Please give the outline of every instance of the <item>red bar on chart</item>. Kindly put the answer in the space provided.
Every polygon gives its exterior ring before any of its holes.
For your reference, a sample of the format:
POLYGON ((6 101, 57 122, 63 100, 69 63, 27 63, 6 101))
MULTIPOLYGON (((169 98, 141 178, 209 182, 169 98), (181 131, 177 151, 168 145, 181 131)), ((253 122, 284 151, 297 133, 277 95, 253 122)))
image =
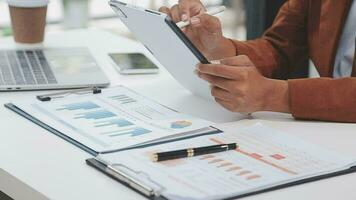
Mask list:
POLYGON ((243 171, 241 172, 236 175, 241 176, 248 174, 252 173, 250 172, 252 171, 243 171))
POLYGON ((252 153, 251 155, 252 157, 258 159, 262 159, 260 158, 264 157, 256 153, 252 153))
POLYGON ((271 155, 271 157, 277 160, 282 160, 286 158, 286 157, 279 154, 273 154, 275 155, 271 155))
POLYGON ((234 166, 236 167, 232 167, 226 170, 228 172, 241 170, 242 168, 238 166, 234 166))
POLYGON ((219 168, 233 165, 233 163, 227 162, 225 163, 223 163, 216 167, 218 167, 219 168))
POLYGON ((200 158, 199 159, 199 160, 203 160, 210 159, 216 157, 213 155, 206 155, 200 158))
POLYGON ((213 159, 215 160, 211 160, 211 161, 207 163, 212 164, 224 161, 225 160, 219 159, 213 159))
POLYGON ((259 175, 252 175, 250 176, 249 176, 245 179, 248 180, 252 180, 257 179, 262 177, 259 175))

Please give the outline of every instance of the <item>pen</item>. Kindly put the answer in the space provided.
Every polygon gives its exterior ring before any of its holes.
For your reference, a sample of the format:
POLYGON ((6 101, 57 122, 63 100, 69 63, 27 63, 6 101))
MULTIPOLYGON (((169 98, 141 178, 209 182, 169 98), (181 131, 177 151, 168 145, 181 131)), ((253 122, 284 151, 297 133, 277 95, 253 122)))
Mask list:
MULTIPOLYGON (((225 11, 226 9, 226 7, 224 6, 220 6, 220 7, 213 9, 212 9, 206 12, 208 13, 205 14, 214 15, 215 15, 225 11)), ((182 29, 183 28, 189 25, 190 25, 190 20, 186 21, 181 21, 175 24, 178 26, 178 27, 182 29)))
POLYGON ((153 162, 157 162, 170 160, 182 158, 197 156, 208 154, 217 153, 231 150, 235 150, 239 146, 235 143, 230 143, 232 144, 226 144, 216 145, 204 147, 193 148, 178 150, 165 152, 157 153, 153 154, 152 159, 153 162))

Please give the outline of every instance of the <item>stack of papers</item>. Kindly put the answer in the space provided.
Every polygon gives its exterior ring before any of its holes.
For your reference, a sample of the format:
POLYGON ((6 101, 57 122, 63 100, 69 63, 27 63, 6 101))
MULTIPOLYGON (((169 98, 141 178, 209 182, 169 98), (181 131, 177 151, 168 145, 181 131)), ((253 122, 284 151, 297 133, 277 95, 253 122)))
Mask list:
POLYGON ((259 124, 247 128, 233 129, 225 129, 223 134, 213 135, 146 148, 115 153, 99 155, 97 159, 120 171, 125 171, 137 180, 149 185, 157 191, 169 199, 179 200, 194 199, 198 200, 221 199, 239 196, 314 177, 348 169, 356 165, 356 159, 332 152, 289 135, 264 126, 259 124), (152 153, 186 148, 231 143, 236 142, 239 146, 238 150, 162 162, 151 162, 150 157, 152 153))

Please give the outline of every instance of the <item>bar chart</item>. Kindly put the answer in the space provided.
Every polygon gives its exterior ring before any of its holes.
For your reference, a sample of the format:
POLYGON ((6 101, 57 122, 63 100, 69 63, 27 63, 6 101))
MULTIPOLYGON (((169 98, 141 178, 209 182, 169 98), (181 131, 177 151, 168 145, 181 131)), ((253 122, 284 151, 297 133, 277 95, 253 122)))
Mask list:
MULTIPOLYGON (((152 132, 152 131, 139 126, 127 118, 124 114, 120 115, 116 110, 111 111, 107 108, 103 107, 100 102, 82 101, 84 102, 79 102, 61 105, 56 108, 55 111, 65 115, 71 117, 73 125, 77 127, 85 127, 86 131, 96 135, 104 140, 110 140, 110 138, 115 138, 118 140, 129 137, 135 137, 147 134, 152 132)), ((117 95, 109 98, 111 98, 118 101, 122 104, 127 104, 132 103, 137 101, 131 98, 126 95, 117 95)))
POLYGON ((235 163, 229 160, 222 158, 217 155, 206 155, 201 157, 197 160, 204 161, 206 165, 207 164, 224 171, 225 172, 229 174, 234 176, 239 177, 247 181, 257 180, 258 179, 263 177, 259 174, 254 172, 253 170, 247 169, 243 166, 235 163))
POLYGON ((116 131, 114 133, 110 134, 110 137, 115 137, 127 135, 131 137, 134 137, 142 135, 149 133, 151 133, 151 131, 143 128, 137 127, 134 128, 126 130, 116 131))
POLYGON ((177 121, 172 123, 171 124, 171 128, 176 129, 182 129, 188 127, 192 125, 192 123, 188 121, 177 121))
POLYGON ((105 110, 99 110, 95 111, 83 113, 76 114, 76 118, 75 116, 74 119, 93 119, 95 120, 109 118, 117 116, 117 115, 109 111, 105 110))
POLYGON ((316 154, 305 154, 305 148, 309 146, 301 140, 300 144, 296 146, 295 138, 291 139, 287 145, 285 140, 280 139, 286 136, 277 132, 269 133, 268 131, 261 129, 256 128, 242 131, 236 133, 228 139, 221 139, 214 137, 210 138, 211 141, 217 144, 223 144, 227 141, 233 140, 238 142, 239 147, 234 151, 258 162, 283 173, 292 176, 296 176, 301 174, 308 173, 324 168, 328 168, 336 164, 333 163, 328 160, 320 158, 318 152, 314 150, 309 151, 316 154), (304 147, 300 145, 301 144, 305 145, 304 147))
POLYGON ((75 103, 63 105, 63 106, 64 107, 56 109, 59 111, 62 110, 76 111, 74 110, 89 110, 99 108, 101 107, 96 104, 91 102, 81 102, 79 103, 75 103))
POLYGON ((135 99, 124 94, 120 94, 122 95, 117 95, 109 97, 110 99, 118 101, 119 103, 123 105, 132 103, 136 103, 138 101, 136 100, 135 99))
POLYGON ((95 127, 108 127, 112 126, 123 127, 134 125, 133 123, 125 119, 111 119, 113 120, 101 121, 95 122, 95 127))
MULTIPOLYGON (((263 147, 266 149, 261 149, 261 147, 256 147, 256 141, 252 141, 252 144, 251 142, 251 138, 243 138, 245 139, 240 138, 239 143, 240 146, 235 151, 241 154, 268 165, 279 170, 289 174, 292 175, 296 175, 299 173, 295 171, 291 167, 284 165, 292 161, 288 160, 285 162, 277 162, 279 161, 283 161, 281 160, 286 159, 286 157, 281 155, 282 154, 274 154, 270 153, 270 147, 263 147)), ((210 138, 210 140, 217 144, 223 144, 224 142, 219 140, 219 139, 214 138, 210 138)), ((277 149, 279 150, 274 150, 277 152, 284 152, 287 150, 277 149)), ((263 145, 266 146, 266 144, 263 145)))
POLYGON ((61 132, 71 138, 97 151, 107 152, 112 150, 125 148, 141 144, 159 141, 162 137, 165 139, 183 133, 178 137, 188 137, 189 134, 195 134, 194 130, 201 130, 210 126, 210 122, 179 113, 173 110, 124 87, 114 87, 103 91, 97 94, 85 93, 77 93, 68 95, 64 95, 59 98, 44 103, 35 101, 35 102, 28 101, 23 103, 24 110, 29 113, 34 113, 33 117, 61 132))

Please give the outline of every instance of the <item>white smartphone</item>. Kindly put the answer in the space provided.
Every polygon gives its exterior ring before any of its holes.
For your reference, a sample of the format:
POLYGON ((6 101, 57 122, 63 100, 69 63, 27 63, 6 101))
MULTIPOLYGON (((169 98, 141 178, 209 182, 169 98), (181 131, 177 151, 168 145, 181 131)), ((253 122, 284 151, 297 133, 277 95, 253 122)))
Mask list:
POLYGON ((109 58, 110 57, 112 62, 115 67, 119 72, 120 73, 125 75, 136 74, 154 74, 159 72, 159 68, 148 58, 144 55, 140 53, 113 53, 109 54, 109 58))

